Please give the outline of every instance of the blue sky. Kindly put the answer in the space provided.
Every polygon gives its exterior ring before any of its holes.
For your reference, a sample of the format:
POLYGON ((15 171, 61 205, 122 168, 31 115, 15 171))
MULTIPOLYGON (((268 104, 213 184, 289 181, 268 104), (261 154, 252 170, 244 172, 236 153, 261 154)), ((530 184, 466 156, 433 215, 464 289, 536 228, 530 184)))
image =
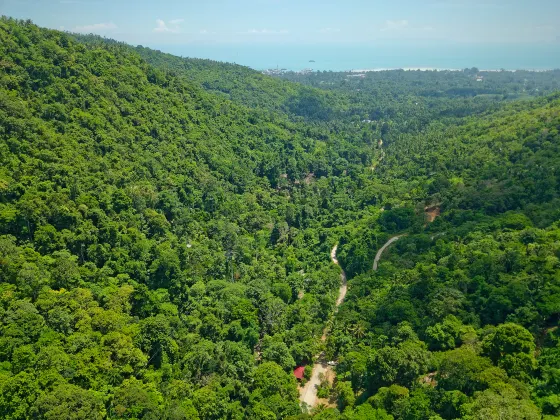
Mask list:
POLYGON ((165 46, 191 45, 264 44, 278 45, 347 44, 429 45, 444 44, 560 44, 560 0, 321 0, 45 0, 0 0, 0 14, 31 20, 42 26, 78 32, 95 33, 134 44, 165 46))

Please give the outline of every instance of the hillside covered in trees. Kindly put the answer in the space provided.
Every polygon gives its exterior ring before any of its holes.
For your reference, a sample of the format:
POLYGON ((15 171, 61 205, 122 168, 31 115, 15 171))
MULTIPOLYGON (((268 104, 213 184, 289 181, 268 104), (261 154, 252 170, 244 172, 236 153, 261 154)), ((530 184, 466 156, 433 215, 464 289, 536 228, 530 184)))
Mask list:
POLYGON ((477 82, 478 72, 387 72, 354 79, 338 73, 287 76, 281 81, 237 65, 177 57, 92 36, 81 36, 39 28, 30 22, 0 18, 0 417, 7 419, 505 419, 560 419, 560 121, 559 72, 497 72, 477 82), (293 368, 311 364, 320 351, 337 362, 335 383, 320 384, 329 406, 301 407, 293 368), (331 321, 342 270, 328 259, 334 244, 349 281, 348 296, 331 321), (375 253, 390 237, 405 234, 386 251, 377 271, 371 270, 375 253), (423 210, 431 207, 442 213, 432 223, 423 210), (325 343, 320 340, 326 325, 330 333, 325 343))

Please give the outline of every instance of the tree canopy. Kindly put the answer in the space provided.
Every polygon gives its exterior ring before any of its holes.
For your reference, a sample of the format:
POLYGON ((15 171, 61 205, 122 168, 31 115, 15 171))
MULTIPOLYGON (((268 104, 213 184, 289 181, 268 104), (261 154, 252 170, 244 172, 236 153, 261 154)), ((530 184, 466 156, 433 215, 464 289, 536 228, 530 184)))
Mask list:
POLYGON ((416 72, 390 71, 352 78, 346 73, 285 74, 280 80, 241 66, 174 56, 101 38, 39 28, 31 22, 1 17, 0 22, 0 417, 7 419, 386 419, 551 419, 560 416, 560 223, 560 119, 559 72, 416 72), (335 384, 323 383, 330 406, 301 407, 293 368, 311 364, 320 353, 337 362, 335 384), (328 257, 338 243, 338 258, 350 281, 346 301, 334 311, 341 271, 328 257), (372 268, 375 253, 394 235, 403 235, 386 250, 376 272, 372 268))

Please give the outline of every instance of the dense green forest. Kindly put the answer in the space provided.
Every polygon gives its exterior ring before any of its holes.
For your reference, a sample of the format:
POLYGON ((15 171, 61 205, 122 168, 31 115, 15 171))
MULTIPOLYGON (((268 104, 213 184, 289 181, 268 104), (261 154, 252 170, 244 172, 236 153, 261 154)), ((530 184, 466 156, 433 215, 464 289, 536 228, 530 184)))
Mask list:
POLYGON ((283 81, 237 65, 178 57, 93 36, 76 35, 37 27, 32 22, 0 18, 0 418, 15 419, 521 419, 560 418, 560 95, 560 72, 420 72, 388 71, 353 78, 343 73, 286 74, 283 81), (329 406, 301 407, 293 368, 310 364, 321 351, 337 362, 335 383, 323 386, 329 406), (341 270, 328 257, 337 242, 339 260, 349 279, 349 293, 341 307, 334 311, 341 270), (375 252, 395 234, 406 234, 385 253, 378 271, 371 270, 375 252), (428 206, 442 212, 433 222, 424 215, 428 206), (320 339, 326 325, 330 334, 324 344, 320 339))
POLYGON ((541 412, 554 418, 558 415, 558 381, 560 349, 558 327, 560 304, 559 262, 560 216, 558 160, 559 155, 560 101, 556 96, 533 103, 510 107, 501 114, 470 121, 462 127, 422 135, 422 145, 411 137, 387 152, 386 173, 411 179, 433 177, 429 187, 432 202, 441 205, 443 214, 428 227, 406 220, 407 213, 399 209, 385 210, 378 219, 378 229, 364 223, 347 232, 341 255, 348 272, 355 273, 346 303, 340 311, 327 349, 341 359, 337 374, 349 381, 358 401, 388 410, 396 418, 493 418, 541 418, 541 412), (406 228, 411 232, 395 244, 377 272, 371 272, 372 248, 379 229, 389 232, 406 228), (414 156, 424 170, 411 169, 412 165, 404 155, 411 155, 413 144, 419 144, 414 156))

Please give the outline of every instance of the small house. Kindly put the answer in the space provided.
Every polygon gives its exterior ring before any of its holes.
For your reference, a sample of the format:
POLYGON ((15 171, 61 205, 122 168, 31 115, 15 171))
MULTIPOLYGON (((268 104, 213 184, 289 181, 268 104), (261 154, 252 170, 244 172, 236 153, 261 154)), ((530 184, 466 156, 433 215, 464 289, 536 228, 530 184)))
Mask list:
POLYGON ((300 367, 296 367, 293 372, 297 380, 300 381, 304 379, 304 375, 305 367, 303 366, 298 366, 300 367))

